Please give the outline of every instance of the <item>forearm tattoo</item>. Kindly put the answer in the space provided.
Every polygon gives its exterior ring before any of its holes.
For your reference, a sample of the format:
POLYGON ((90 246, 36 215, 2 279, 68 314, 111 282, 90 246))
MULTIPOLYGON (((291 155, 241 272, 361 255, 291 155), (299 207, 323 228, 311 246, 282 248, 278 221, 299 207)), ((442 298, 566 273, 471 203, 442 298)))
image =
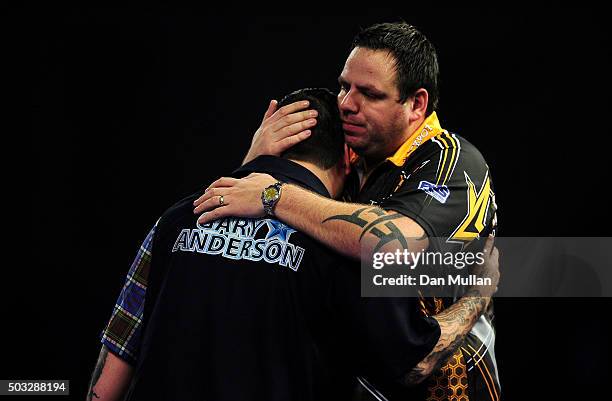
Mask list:
POLYGON ((404 216, 398 213, 388 214, 383 210, 377 207, 364 207, 349 215, 337 215, 326 218, 322 223, 334 220, 338 220, 345 221, 363 228, 359 240, 360 242, 366 233, 370 233, 377 237, 379 240, 372 252, 376 252, 385 245, 397 240, 403 249, 408 249, 408 244, 406 239, 399 229, 392 221, 404 216), (368 214, 372 214, 378 217, 371 221, 365 218, 368 214))
POLYGON ((97 383, 102 373, 103 369, 105 365, 108 354, 108 349, 103 346, 102 348, 92 376, 87 397, 87 401, 91 401, 94 397, 98 399, 101 397, 94 392, 93 388, 97 383))
POLYGON ((434 316, 441 328, 441 336, 438 342, 430 354, 426 357, 403 378, 406 385, 414 385, 420 383, 424 380, 432 373, 441 367, 447 360, 458 348, 481 314, 485 309, 489 298, 480 296, 481 295, 476 290, 467 292, 460 300, 444 311, 434 316))

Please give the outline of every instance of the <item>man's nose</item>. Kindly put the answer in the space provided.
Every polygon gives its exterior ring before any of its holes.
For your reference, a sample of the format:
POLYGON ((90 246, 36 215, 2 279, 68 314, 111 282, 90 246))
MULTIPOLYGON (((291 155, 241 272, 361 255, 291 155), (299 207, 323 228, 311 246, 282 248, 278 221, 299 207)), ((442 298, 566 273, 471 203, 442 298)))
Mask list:
POLYGON ((347 113, 354 114, 358 113, 358 105, 355 101, 352 88, 349 92, 345 93, 343 97, 339 97, 339 108, 342 113, 347 114, 347 113))

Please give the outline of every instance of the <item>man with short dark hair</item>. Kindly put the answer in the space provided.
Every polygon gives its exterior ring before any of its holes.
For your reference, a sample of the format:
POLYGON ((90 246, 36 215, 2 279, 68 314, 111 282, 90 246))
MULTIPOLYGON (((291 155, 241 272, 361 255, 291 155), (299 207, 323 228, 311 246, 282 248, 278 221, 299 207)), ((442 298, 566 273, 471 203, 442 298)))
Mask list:
MULTIPOLYGON (((354 373, 407 372, 431 351, 439 336, 439 325, 432 318, 401 314, 404 306, 391 302, 382 308, 384 323, 393 332, 383 340, 410 350, 410 357, 394 360, 395 349, 379 342, 380 336, 365 332, 359 305, 358 269, 347 267, 339 256, 301 233, 272 218, 246 219, 225 218, 197 226, 190 207, 201 191, 179 202, 165 212, 145 241, 131 269, 110 321, 102 335, 103 348, 91 385, 89 399, 120 399, 129 387, 128 399, 294 400, 349 399, 354 373), (350 355, 360 346, 366 348, 361 353, 350 355)), ((261 156, 234 172, 237 178, 253 172, 268 173, 285 183, 293 183, 324 197, 339 196, 349 164, 334 95, 323 89, 307 89, 294 92, 281 101, 283 112, 291 112, 306 100, 316 111, 319 121, 308 139, 285 152, 283 157, 261 156)), ((273 183, 266 191, 272 204, 281 186, 273 183)))
MULTIPOLYGON (((392 244, 411 250, 421 250, 421 244, 410 238, 423 240, 435 249, 442 247, 454 251, 479 248, 482 238, 494 232, 496 205, 488 166, 479 151, 463 138, 442 128, 435 111, 438 103, 438 63, 434 47, 421 32, 407 23, 385 23, 372 26, 357 34, 339 79, 338 105, 343 123, 345 141, 356 154, 353 160, 354 174, 349 177, 345 190, 348 199, 356 203, 346 203, 323 198, 291 184, 283 186, 282 194, 269 209, 280 220, 309 235, 348 257, 355 258, 392 244)), ((440 325, 441 335, 433 351, 404 378, 405 384, 417 386, 410 391, 391 385, 371 385, 367 380, 361 383, 377 397, 400 399, 413 395, 419 399, 500 399, 500 388, 494 354, 495 335, 489 316, 481 315, 489 306, 488 297, 478 296, 458 299, 427 298, 413 299, 412 313, 433 317, 440 325)), ((195 213, 207 211, 198 221, 206 222, 228 215, 259 217, 265 212, 259 199, 264 188, 275 180, 264 174, 254 174, 241 180, 222 178, 213 183, 207 192, 195 202, 195 213), (216 201, 221 195, 227 200, 222 206, 216 201)), ((256 134, 245 161, 258 155, 280 153, 290 144, 306 136, 312 121, 301 111, 284 117, 284 124, 264 122, 256 134)), ((267 115, 276 109, 273 101, 267 115)))
MULTIPOLYGON (((336 397, 351 388, 339 382, 334 361, 327 348, 334 340, 327 332, 331 301, 329 288, 334 270, 341 262, 339 256, 301 233, 271 218, 253 219, 224 218, 209 224, 198 225, 192 211, 192 202, 201 195, 201 191, 180 201, 165 212, 148 235, 131 269, 110 321, 102 335, 103 348, 90 388, 89 399, 120 399, 129 388, 127 400, 317 400, 336 397)), ((262 156, 239 168, 234 174, 237 178, 253 172, 266 172, 285 182, 291 182, 326 197, 337 196, 341 193, 349 164, 334 94, 324 89, 304 89, 288 95, 281 103, 307 102, 317 113, 322 125, 314 129, 310 138, 288 151, 284 157, 262 156)), ((436 335, 435 326, 431 326, 431 339, 436 335)))

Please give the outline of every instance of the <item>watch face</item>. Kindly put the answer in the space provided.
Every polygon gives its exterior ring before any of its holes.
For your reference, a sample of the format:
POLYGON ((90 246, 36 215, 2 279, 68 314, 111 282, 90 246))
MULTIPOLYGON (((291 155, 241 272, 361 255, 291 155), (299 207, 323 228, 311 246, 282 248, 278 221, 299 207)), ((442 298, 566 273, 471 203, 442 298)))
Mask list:
POLYGON ((275 186, 270 186, 264 190, 264 199, 266 202, 270 202, 274 200, 278 197, 278 190, 275 186))

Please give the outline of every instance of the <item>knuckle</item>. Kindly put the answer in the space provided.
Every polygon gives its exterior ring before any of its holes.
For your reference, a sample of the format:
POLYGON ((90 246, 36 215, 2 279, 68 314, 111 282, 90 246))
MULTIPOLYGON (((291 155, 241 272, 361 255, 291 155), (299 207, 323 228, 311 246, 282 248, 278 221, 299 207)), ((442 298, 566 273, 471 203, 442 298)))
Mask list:
POLYGON ((279 131, 282 135, 286 137, 292 133, 292 126, 288 126, 279 131))
POLYGON ((290 109, 288 104, 287 106, 285 106, 280 109, 279 110, 279 115, 283 116, 283 117, 289 114, 290 113, 290 109))
POLYGON ((291 124, 292 116, 292 115, 288 114, 290 115, 285 115, 281 120, 281 122, 285 125, 287 125, 291 124))

